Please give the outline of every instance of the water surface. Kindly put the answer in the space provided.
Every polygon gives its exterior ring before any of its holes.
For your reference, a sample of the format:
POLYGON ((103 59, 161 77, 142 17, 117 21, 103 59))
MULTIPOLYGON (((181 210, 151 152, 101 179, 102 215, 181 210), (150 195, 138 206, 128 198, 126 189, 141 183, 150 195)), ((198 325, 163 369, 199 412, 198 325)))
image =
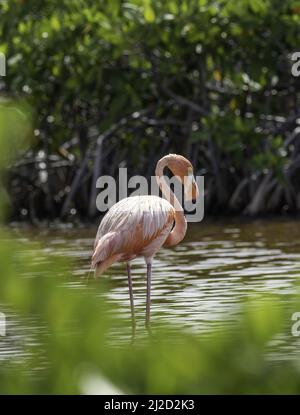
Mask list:
MULTIPOLYGON (((153 265, 152 302, 152 324, 164 324, 159 317, 163 314, 168 321, 178 327, 203 335, 211 330, 224 330, 225 326, 235 324, 239 311, 239 301, 254 293, 279 293, 282 301, 286 301, 300 275, 300 221, 288 220, 241 222, 232 220, 227 222, 215 221, 189 225, 187 236, 181 244, 172 249, 163 249, 157 254, 153 265)), ((42 252, 72 258, 74 264, 72 280, 65 282, 71 291, 87 284, 85 278, 89 269, 90 260, 96 228, 88 228, 35 229, 27 228, 14 228, 13 233, 24 243, 31 241, 42 241, 42 252)), ((111 268, 103 278, 110 278, 111 282, 108 297, 110 301, 118 304, 124 318, 129 318, 129 302, 126 269, 125 264, 117 264, 111 268)), ((142 331, 145 311, 146 277, 146 270, 143 258, 137 258, 132 265, 135 304, 139 327, 142 331)), ((0 339, 0 359, 19 358, 22 354, 22 349, 18 347, 18 336, 25 336, 28 342, 34 335, 34 330, 43 330, 36 324, 34 316, 26 325, 22 324, 22 330, 16 325, 14 339, 0 339)), ((288 339, 278 339, 274 344, 274 354, 276 360, 291 356, 299 350, 299 340, 292 337, 288 339)), ((16 319, 12 314, 8 320, 13 332, 16 319)), ((35 261, 41 261, 38 254, 35 261)))

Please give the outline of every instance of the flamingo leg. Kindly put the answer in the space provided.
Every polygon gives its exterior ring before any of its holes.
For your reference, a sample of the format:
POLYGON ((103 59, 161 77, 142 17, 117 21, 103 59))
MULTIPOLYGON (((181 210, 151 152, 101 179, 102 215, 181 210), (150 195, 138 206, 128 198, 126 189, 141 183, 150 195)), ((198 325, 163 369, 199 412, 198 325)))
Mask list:
POLYGON ((146 318, 145 325, 147 330, 149 331, 150 329, 150 317, 151 299, 151 278, 152 264, 151 262, 147 262, 147 291, 146 310, 146 318))
POLYGON ((127 268, 128 280, 129 292, 130 302, 131 312, 132 324, 133 336, 135 332, 135 328, 136 324, 135 321, 134 302, 133 293, 132 282, 131 271, 131 267, 129 262, 127 262, 127 268))

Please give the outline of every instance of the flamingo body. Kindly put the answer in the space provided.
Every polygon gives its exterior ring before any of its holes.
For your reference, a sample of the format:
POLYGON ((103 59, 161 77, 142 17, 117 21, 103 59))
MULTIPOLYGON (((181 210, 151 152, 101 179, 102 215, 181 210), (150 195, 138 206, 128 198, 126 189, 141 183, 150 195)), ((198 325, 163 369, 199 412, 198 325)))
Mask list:
POLYGON ((104 217, 97 232, 92 260, 92 266, 96 268, 97 275, 99 275, 113 263, 121 261, 128 261, 133 259, 138 256, 144 256, 146 260, 154 255, 163 245, 171 230, 175 219, 175 208, 166 200, 157 196, 133 196, 124 199, 113 205, 104 217))

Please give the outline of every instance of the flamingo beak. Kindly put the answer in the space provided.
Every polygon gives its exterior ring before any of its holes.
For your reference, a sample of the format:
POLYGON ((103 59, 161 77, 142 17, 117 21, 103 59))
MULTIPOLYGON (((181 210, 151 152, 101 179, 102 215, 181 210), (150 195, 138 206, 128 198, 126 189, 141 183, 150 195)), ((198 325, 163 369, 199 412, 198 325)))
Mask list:
POLYGON ((189 172, 188 176, 185 177, 184 185, 184 189, 185 199, 188 201, 192 201, 196 200, 199 195, 199 190, 194 176, 192 172, 189 172))

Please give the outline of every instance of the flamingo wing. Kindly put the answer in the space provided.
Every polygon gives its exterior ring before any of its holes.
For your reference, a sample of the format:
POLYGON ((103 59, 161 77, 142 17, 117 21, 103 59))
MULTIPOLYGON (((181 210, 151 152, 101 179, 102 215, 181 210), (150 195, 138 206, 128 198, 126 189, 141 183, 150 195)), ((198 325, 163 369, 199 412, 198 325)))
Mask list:
POLYGON ((134 196, 122 200, 114 205, 107 213, 100 224, 96 237, 94 253, 92 259, 92 267, 100 266, 102 272, 115 261, 133 258, 138 255, 143 255, 147 256, 153 254, 161 247, 172 228, 175 215, 175 211, 172 205, 166 200, 156 196, 134 196))

